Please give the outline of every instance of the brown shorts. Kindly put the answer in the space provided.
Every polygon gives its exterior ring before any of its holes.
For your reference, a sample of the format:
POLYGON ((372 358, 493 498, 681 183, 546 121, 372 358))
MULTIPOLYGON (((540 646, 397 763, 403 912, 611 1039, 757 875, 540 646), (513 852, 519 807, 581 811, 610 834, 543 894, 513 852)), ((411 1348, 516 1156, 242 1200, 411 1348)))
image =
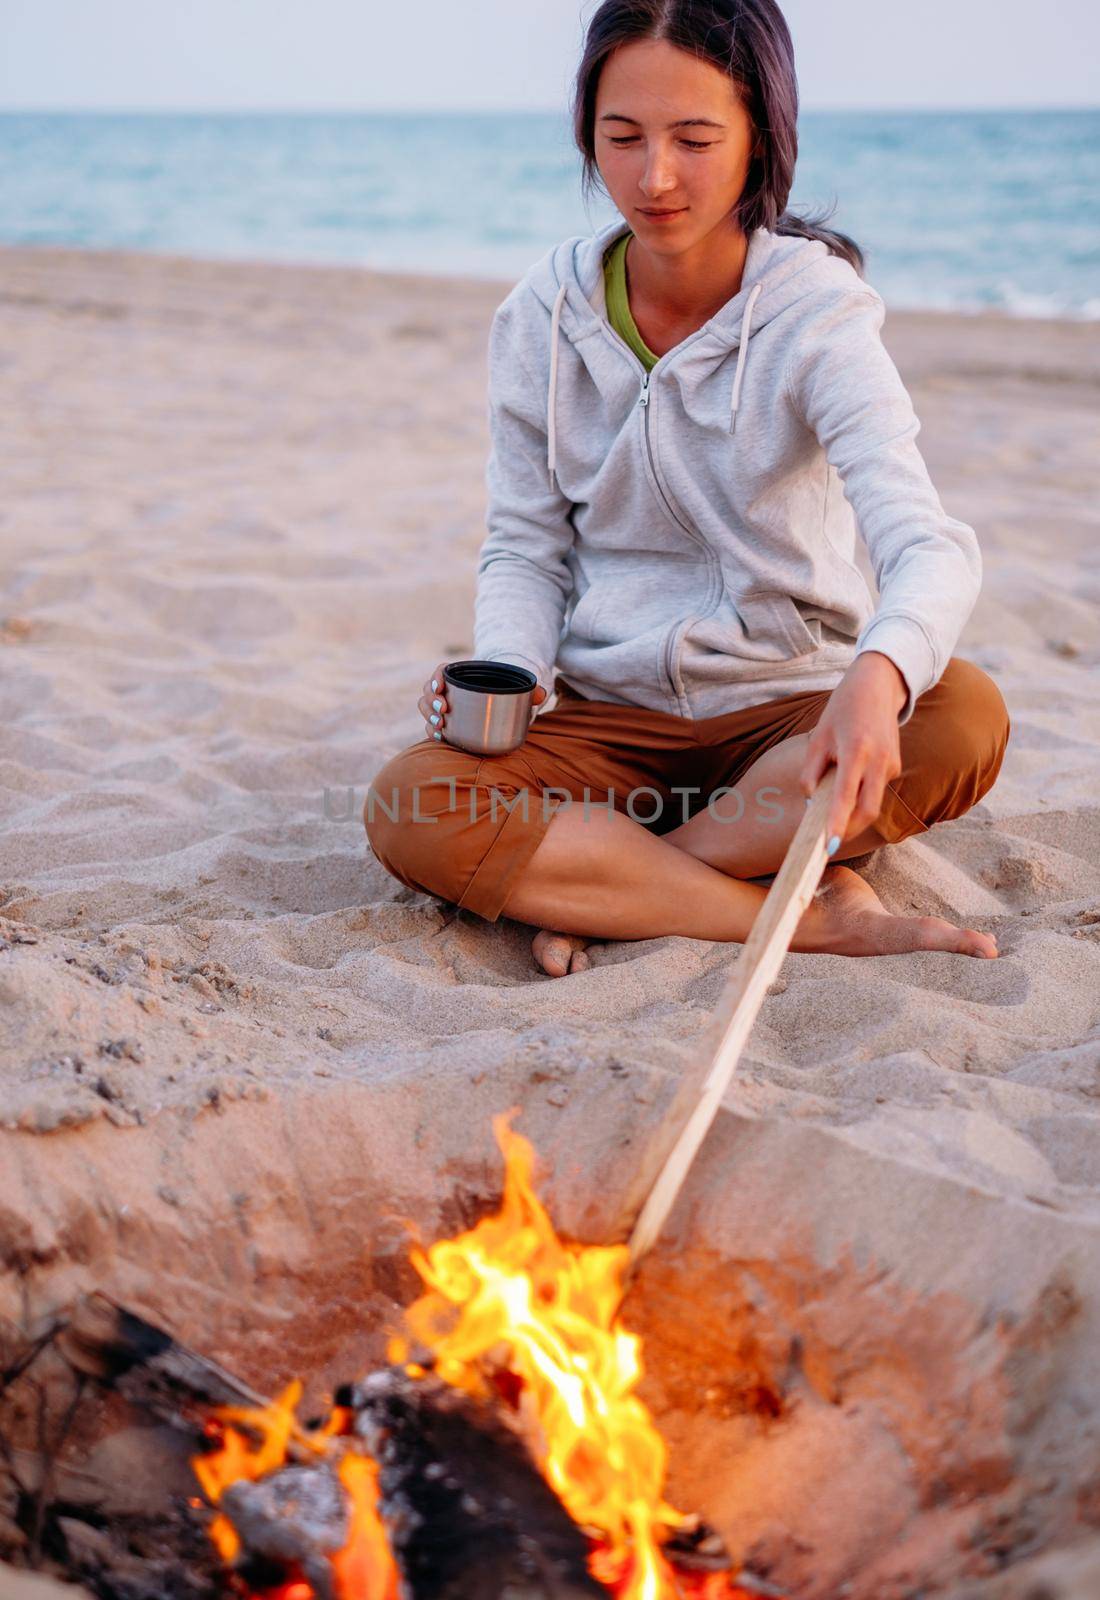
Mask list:
MULTIPOLYGON (((702 809, 716 789, 732 788, 764 752, 787 738, 813 729, 829 700, 830 690, 791 695, 751 708, 699 720, 581 697, 558 677, 556 706, 534 718, 522 747, 501 756, 480 757, 427 737, 394 756, 372 780, 363 811, 370 845, 380 864, 407 886, 433 894, 495 922, 560 805, 573 802, 623 812, 655 833, 668 832, 702 809)), ((874 825, 887 842, 897 842, 966 812, 989 790, 998 775, 1011 729, 1007 709, 997 685, 980 667, 954 656, 937 683, 918 699, 911 718, 900 728, 901 774, 886 789, 884 805, 874 825)))

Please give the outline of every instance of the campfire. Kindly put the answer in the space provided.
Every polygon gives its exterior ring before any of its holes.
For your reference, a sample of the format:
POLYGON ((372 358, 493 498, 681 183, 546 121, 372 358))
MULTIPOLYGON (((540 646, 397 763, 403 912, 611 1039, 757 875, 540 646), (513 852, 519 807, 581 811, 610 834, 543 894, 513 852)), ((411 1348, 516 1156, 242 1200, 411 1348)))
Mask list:
POLYGON ((717 1109, 752 1023, 825 862, 822 829, 835 772, 819 785, 714 1016, 706 1075, 692 1089, 694 1103, 638 1217, 628 1246, 584 1246, 559 1239, 532 1186, 532 1148, 500 1117, 494 1124, 506 1167, 501 1208, 469 1230, 412 1254, 425 1291, 406 1313, 407 1333, 390 1344, 391 1369, 341 1391, 328 1415, 305 1427, 296 1416, 297 1385, 270 1406, 222 1408, 209 1422, 208 1450, 192 1462, 208 1501, 218 1510, 210 1535, 247 1594, 273 1600, 389 1600, 400 1595, 615 1595, 624 1600, 668 1600, 691 1595, 717 1600, 741 1594, 716 1538, 664 1500, 665 1444, 637 1390, 642 1374, 640 1343, 619 1321, 627 1271, 655 1240, 717 1109))
POLYGON ((665 1500, 666 1446, 637 1390, 642 1377, 640 1341, 619 1319, 629 1273, 659 1236, 719 1106, 755 1016, 825 859, 821 835, 830 787, 820 784, 700 1045, 701 1073, 685 1074, 668 1125, 680 1129, 650 1182, 627 1245, 585 1246, 559 1238, 532 1185, 532 1148, 499 1117, 494 1124, 506 1167, 501 1208, 458 1235, 411 1252, 423 1288, 386 1353, 388 1366, 338 1390, 322 1416, 300 1416, 301 1382, 271 1400, 104 1294, 85 1295, 0 1357, 0 1394, 10 1418, 0 1430, 0 1548, 18 1553, 22 1563, 82 1578, 105 1600, 203 1600, 228 1591, 244 1600, 567 1600, 603 1595, 648 1600, 778 1593, 755 1574, 734 1571, 716 1534, 665 1500), (114 1400, 150 1413, 168 1428, 124 1425, 116 1429, 125 1470, 110 1469, 129 1495, 113 1514, 104 1507, 101 1470, 73 1462, 78 1433, 96 1434, 83 1400, 95 1394, 107 1445, 114 1400), (189 1476, 186 1497, 174 1487, 181 1467, 189 1476), (185 1463, 178 1446, 193 1438, 185 1463))
POLYGON ((209 1531, 235 1592, 262 1600, 382 1600, 447 1594, 572 1596, 611 1594, 626 1600, 724 1599, 776 1591, 743 1573, 735 1580, 717 1537, 664 1500, 667 1448, 637 1389, 642 1373, 640 1342, 619 1320, 629 1247, 577 1245, 559 1238, 532 1184, 533 1150, 502 1117, 494 1125, 506 1168, 501 1206, 469 1230, 411 1253, 425 1291, 406 1312, 404 1332, 390 1341, 389 1367, 339 1391, 327 1415, 304 1422, 297 1413, 302 1387, 295 1381, 271 1404, 217 1406, 207 1418, 205 1447, 192 1462, 205 1502, 215 1509, 209 1531))

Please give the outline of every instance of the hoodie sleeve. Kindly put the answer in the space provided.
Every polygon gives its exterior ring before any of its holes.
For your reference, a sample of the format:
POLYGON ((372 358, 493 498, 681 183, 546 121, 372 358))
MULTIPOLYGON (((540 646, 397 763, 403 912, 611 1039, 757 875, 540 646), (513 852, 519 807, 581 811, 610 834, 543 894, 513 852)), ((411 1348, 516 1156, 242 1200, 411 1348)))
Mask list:
POLYGON ((906 682, 909 695, 899 714, 899 726, 911 718, 917 698, 939 680, 977 599, 982 579, 982 560, 975 530, 945 513, 915 439, 921 426, 899 372, 879 337, 886 306, 876 291, 863 287, 831 303, 815 321, 808 339, 799 341, 788 365, 787 386, 791 402, 817 437, 840 477, 871 559, 879 591, 879 605, 856 639, 856 654, 875 649, 894 661, 906 682))
POLYGON ((478 657, 520 664, 533 671, 548 695, 553 692, 553 673, 565 610, 573 588, 573 575, 564 558, 573 544, 572 503, 556 486, 551 488, 547 462, 546 389, 535 384, 520 354, 521 340, 514 304, 506 300, 494 314, 489 343, 489 410, 491 446, 486 473, 488 532, 478 555, 473 649, 478 657))

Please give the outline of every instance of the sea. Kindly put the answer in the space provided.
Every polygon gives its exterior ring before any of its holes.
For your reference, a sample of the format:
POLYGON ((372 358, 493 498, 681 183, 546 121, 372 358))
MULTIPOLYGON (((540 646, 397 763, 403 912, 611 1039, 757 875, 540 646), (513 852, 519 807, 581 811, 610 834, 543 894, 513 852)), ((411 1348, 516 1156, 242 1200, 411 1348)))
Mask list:
MULTIPOLYGON (((105 113, 11 112, 0 114, 0 243, 125 249, 213 258, 342 264, 512 282, 562 238, 593 232, 618 215, 605 196, 582 197, 579 160, 565 116, 547 112, 105 113)), ((799 122, 799 158, 789 207, 800 216, 830 211, 830 224, 854 238, 866 252, 866 276, 893 307, 1005 312, 1030 317, 1100 318, 1100 109, 1071 110, 802 112, 799 122)))

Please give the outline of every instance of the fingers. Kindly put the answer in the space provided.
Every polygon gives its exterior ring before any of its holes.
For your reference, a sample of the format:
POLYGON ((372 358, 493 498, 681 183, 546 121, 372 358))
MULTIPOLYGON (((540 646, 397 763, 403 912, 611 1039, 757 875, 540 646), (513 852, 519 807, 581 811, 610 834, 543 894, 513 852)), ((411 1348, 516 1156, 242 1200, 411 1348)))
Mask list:
POLYGON ((826 849, 830 855, 835 853, 850 827, 859 787, 861 774, 855 764, 849 759, 840 758, 837 763, 837 777, 826 827, 826 849))
POLYGON ((875 823, 881 813, 890 769, 885 761, 858 755, 841 756, 838 762, 838 774, 827 826, 826 847, 832 855, 846 837, 854 837, 875 823))
POLYGON ((442 741, 442 732, 448 707, 446 697, 443 670, 445 663, 439 663, 425 684, 418 705, 418 709, 425 722, 427 736, 438 741, 442 741))
POLYGON ((897 738, 877 737, 864 728, 842 729, 823 721, 811 732, 799 781, 807 797, 812 796, 830 765, 836 763, 837 775, 826 826, 826 850, 834 855, 846 837, 852 838, 874 825, 881 813, 887 784, 902 772, 900 748, 897 738))
POLYGON ((807 747, 806 759, 800 777, 800 783, 807 798, 811 797, 821 781, 824 772, 833 759, 832 753, 825 742, 824 738, 815 740, 812 735, 807 747))
POLYGON ((885 796, 888 769, 882 763, 872 763, 864 772, 857 797, 856 804, 848 824, 848 831, 855 834, 874 824, 881 813, 885 796))
MULTIPOLYGON (((446 716, 449 709, 443 672, 445 663, 439 663, 425 684, 418 705, 418 710, 425 722, 425 730, 428 737, 438 740, 442 739, 446 716)), ((547 690, 537 685, 532 694, 532 705, 540 705, 547 697, 547 690)))
POLYGON ((835 751, 824 729, 818 728, 807 745, 806 759, 800 775, 800 782, 807 796, 812 796, 830 765, 836 764, 837 775, 825 830, 826 846, 829 855, 834 854, 847 833, 854 831, 853 824, 858 825, 857 802, 860 796, 865 769, 863 755, 835 751))
POLYGON ((845 830, 850 836, 854 836, 875 824, 882 811, 887 784, 902 773, 900 749, 896 742, 877 742, 870 740, 866 743, 857 743, 847 754, 854 778, 859 780, 845 830))

